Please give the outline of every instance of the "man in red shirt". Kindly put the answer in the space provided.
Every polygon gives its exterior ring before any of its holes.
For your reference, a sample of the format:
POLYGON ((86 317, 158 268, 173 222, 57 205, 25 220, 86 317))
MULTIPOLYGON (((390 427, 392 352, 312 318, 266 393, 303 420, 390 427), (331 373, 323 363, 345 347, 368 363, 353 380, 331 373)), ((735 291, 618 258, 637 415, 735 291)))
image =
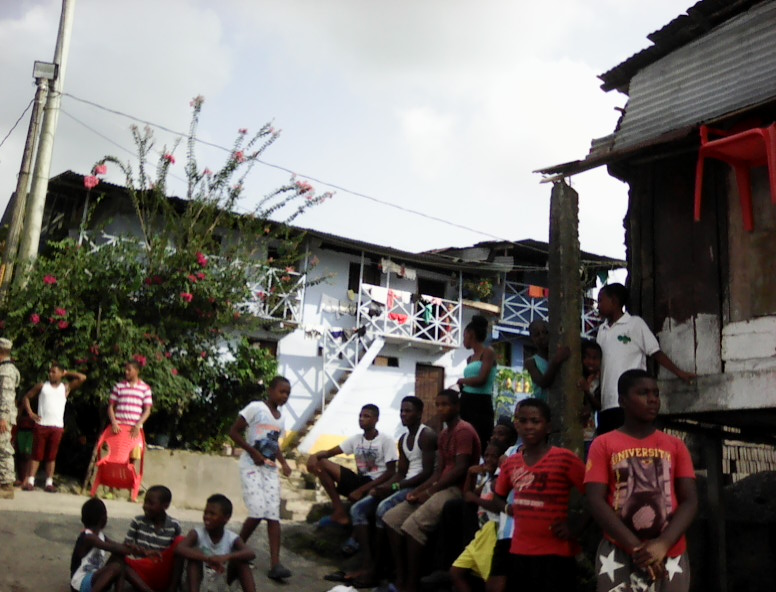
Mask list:
POLYGON ((436 411, 446 426, 439 435, 438 442, 436 468, 431 477, 406 496, 406 500, 386 513, 383 518, 396 566, 396 586, 404 592, 413 592, 418 589, 423 551, 428 539, 428 535, 437 528, 445 502, 462 497, 462 489, 469 467, 478 464, 481 454, 481 445, 476 431, 472 425, 460 418, 459 392, 447 388, 436 396, 436 411))
POLYGON ((585 479, 590 512, 603 530, 605 537, 599 545, 596 558, 597 590, 602 591, 628 586, 634 589, 648 589, 657 582, 663 592, 688 592, 690 584, 690 570, 684 533, 690 525, 697 510, 697 496, 694 470, 689 452, 682 441, 656 429, 653 424, 661 407, 657 381, 641 369, 625 371, 618 380, 619 403, 625 413, 625 422, 622 427, 595 439, 589 453, 585 479))

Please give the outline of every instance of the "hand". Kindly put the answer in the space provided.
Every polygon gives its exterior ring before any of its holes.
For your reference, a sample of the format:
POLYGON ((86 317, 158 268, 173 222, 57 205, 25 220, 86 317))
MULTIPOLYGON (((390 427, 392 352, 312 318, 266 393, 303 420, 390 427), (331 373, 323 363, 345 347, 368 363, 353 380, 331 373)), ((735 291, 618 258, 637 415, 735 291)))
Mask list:
POLYGON ((111 427, 113 435, 114 434, 119 434, 121 430, 119 425, 115 422, 112 422, 111 427))
MULTIPOLYGON (((142 428, 140 425, 136 424, 131 428, 130 435, 132 439, 137 439, 139 436, 142 428)), ((116 432, 114 431, 114 433, 118 433, 116 432)))
POLYGON ((220 574, 225 572, 226 567, 225 566, 226 561, 225 557, 221 556, 210 556, 205 562, 208 566, 216 572, 220 574))
POLYGON ((363 498, 365 492, 360 489, 357 489, 349 494, 348 496, 348 500, 355 503, 363 498))
POLYGON ((471 466, 468 470, 469 474, 473 475, 477 475, 484 474, 486 471, 486 467, 483 465, 473 465, 475 466, 471 466))
POLYGON ((406 499, 409 503, 414 504, 422 503, 422 499, 425 494, 425 490, 420 492, 417 488, 407 495, 406 499))
POLYGON ((634 549, 632 554, 634 562, 638 567, 645 570, 656 565, 662 566, 670 546, 659 538, 646 541, 634 549))
POLYGON ((697 376, 695 373, 680 371, 677 375, 681 380, 688 384, 693 384, 697 376))
POLYGON ((289 477, 292 473, 292 469, 291 468, 288 464, 284 462, 282 466, 282 472, 285 477, 289 477))
POLYGON ((569 358, 571 354, 571 349, 567 346, 563 345, 558 347, 555 354, 554 358, 553 358, 556 363, 561 363, 565 361, 569 358))
POLYGON ((372 489, 369 493, 370 495, 379 499, 383 499, 392 493, 391 485, 381 485, 372 489))
POLYGON ((562 540, 570 540, 572 537, 570 529, 566 521, 562 521, 552 525, 550 528, 554 536, 562 540))
POLYGON ((465 491, 463 498, 465 502, 472 503, 478 503, 480 499, 478 495, 471 491, 467 491, 466 493, 465 491))
POLYGON ((456 384, 459 388, 465 386, 464 384, 464 380, 463 378, 459 378, 456 382, 456 384))
POLYGON ((5 420, 0 420, 0 434, 5 433, 9 430, 7 421, 5 420))
POLYGON ((249 450, 249 454, 255 465, 260 466, 265 464, 266 458, 256 449, 251 447, 249 450))
POLYGON ((41 421, 41 417, 38 415, 34 413, 33 412, 30 416, 36 423, 40 423, 41 421))

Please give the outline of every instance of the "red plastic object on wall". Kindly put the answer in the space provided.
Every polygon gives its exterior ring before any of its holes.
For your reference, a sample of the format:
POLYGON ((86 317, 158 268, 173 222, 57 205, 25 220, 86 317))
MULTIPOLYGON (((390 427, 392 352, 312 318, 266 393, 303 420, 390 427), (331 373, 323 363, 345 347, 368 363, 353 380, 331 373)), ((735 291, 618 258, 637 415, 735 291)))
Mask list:
POLYGON ((744 229, 749 232, 753 230, 754 225, 751 192, 750 171, 752 167, 767 166, 768 170, 772 203, 776 205, 776 123, 764 128, 755 128, 735 133, 716 130, 703 125, 700 129, 701 141, 696 169, 694 216, 695 221, 699 221, 701 217, 702 191, 704 163, 706 158, 712 158, 726 162, 734 168, 740 198, 744 229), (719 139, 709 140, 709 134, 721 136, 719 139))
POLYGON ((96 474, 91 491, 91 497, 96 494, 97 488, 101 485, 118 489, 127 489, 131 491, 131 501, 136 501, 142 481, 144 468, 144 460, 146 447, 144 434, 142 430, 137 438, 131 438, 131 426, 121 425, 121 431, 117 434, 113 434, 110 424, 102 434, 97 445, 98 455, 96 466, 96 474), (130 458, 132 451, 138 446, 142 446, 142 450, 138 473, 130 458), (107 455, 103 456, 105 445, 108 449, 107 455))

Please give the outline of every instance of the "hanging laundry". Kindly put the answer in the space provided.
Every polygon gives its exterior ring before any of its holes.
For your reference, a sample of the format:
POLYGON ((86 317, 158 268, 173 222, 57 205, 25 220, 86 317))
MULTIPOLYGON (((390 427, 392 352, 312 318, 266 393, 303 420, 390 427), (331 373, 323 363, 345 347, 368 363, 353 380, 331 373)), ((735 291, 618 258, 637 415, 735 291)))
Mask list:
POLYGON ((433 318, 433 306, 434 305, 430 304, 424 307, 424 322, 428 323, 432 322, 433 318))
POLYGON ((372 318, 381 316, 384 311, 384 306, 376 302, 371 302, 369 305, 367 314, 372 318))
POLYGON ((417 275, 416 270, 406 268, 406 266, 396 263, 388 259, 383 258, 380 262, 380 267, 383 273, 388 274, 393 273, 399 277, 414 281, 417 279, 417 275))
POLYGON ((373 286, 370 288, 368 288, 371 297, 374 302, 385 305, 387 304, 388 292, 387 288, 377 286, 373 286))
POLYGON ((406 323, 409 317, 407 314, 395 313, 389 313, 388 318, 391 320, 398 322, 399 324, 403 324, 406 323))
POLYGON ((528 296, 531 298, 547 298, 549 295, 549 289, 539 286, 529 285, 528 290, 528 296))

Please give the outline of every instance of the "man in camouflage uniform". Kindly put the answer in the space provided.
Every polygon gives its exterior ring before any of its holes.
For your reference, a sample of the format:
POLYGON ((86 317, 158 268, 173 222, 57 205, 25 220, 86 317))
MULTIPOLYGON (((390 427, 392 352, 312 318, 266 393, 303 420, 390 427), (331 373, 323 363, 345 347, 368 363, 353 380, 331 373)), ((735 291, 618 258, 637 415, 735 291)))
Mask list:
POLYGON ((20 374, 10 358, 12 343, 9 339, 0 338, 0 499, 12 499, 14 495, 13 484, 15 479, 14 460, 14 451, 11 441, 11 431, 16 422, 17 411, 16 404, 16 390, 20 382, 20 374))

